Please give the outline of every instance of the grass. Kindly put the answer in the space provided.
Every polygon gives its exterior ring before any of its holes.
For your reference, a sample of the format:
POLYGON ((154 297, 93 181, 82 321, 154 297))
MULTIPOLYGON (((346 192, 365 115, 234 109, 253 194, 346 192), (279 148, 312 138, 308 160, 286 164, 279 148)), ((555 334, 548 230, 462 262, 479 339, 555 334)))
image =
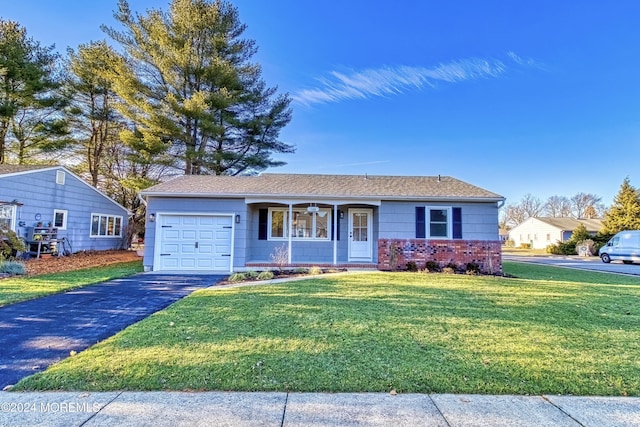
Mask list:
POLYGON ((521 248, 502 246, 502 251, 503 255, 522 256, 549 256, 550 254, 544 249, 533 249, 521 248))
POLYGON ((15 276, 0 281, 0 306, 14 303, 61 292, 80 287, 116 278, 124 277, 142 271, 141 261, 125 262, 103 267, 92 268, 30 277, 15 276))
POLYGON ((410 273, 365 274, 313 279, 269 286, 199 291, 101 343, 19 383, 14 390, 256 390, 341 392, 386 391, 433 393, 640 395, 640 284, 637 278, 505 262, 505 271, 520 278, 410 273))

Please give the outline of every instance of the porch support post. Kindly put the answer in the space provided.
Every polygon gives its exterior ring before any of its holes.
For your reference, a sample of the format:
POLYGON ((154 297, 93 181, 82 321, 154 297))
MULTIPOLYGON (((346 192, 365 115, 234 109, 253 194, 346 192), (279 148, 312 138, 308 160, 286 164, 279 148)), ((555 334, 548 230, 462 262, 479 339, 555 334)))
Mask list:
POLYGON ((292 263, 292 234, 293 228, 292 224, 293 220, 293 216, 292 203, 289 203, 288 229, 288 264, 291 265, 292 263))
POLYGON ((334 231, 333 236, 333 265, 337 265, 337 241, 338 225, 337 227, 338 221, 338 205, 334 203, 333 223, 334 221, 333 228, 334 231))

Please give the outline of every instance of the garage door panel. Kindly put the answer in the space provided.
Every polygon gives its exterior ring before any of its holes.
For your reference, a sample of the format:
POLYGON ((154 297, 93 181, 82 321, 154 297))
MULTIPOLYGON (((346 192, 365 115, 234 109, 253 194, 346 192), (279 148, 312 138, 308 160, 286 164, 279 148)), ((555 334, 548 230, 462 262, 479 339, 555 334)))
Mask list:
POLYGON ((193 258, 184 258, 184 257, 180 259, 180 268, 188 269, 192 269, 194 268, 196 264, 196 260, 193 258))
POLYGON ((182 238, 185 240, 187 240, 196 241, 197 233, 197 231, 195 230, 183 230, 182 234, 182 238))
POLYGON ((161 257, 161 269, 177 269, 178 265, 178 258, 161 257))
POLYGON ((162 253, 175 253, 179 251, 180 244, 176 243, 164 243, 162 246, 162 253))
POLYGON ((197 226, 198 224, 198 218, 200 217, 190 216, 183 216, 182 218, 181 225, 186 226, 197 226))
POLYGON ((196 253, 196 249, 194 244, 184 244, 180 245, 180 250, 183 255, 192 255, 196 253))
POLYGON ((181 237, 180 236, 179 230, 175 229, 164 230, 164 235, 165 241, 168 240, 177 240, 181 237))
POLYGON ((205 217, 199 217, 199 225, 204 226, 213 226, 216 222, 216 217, 207 216, 205 217))
POLYGON ((199 258, 197 267, 200 269, 212 269, 214 266, 213 258, 199 258))
POLYGON ((214 245, 210 244, 204 244, 200 243, 199 246, 199 253, 202 254, 213 254, 214 252, 214 245))
POLYGON ((215 235, 215 239, 219 241, 227 241, 229 240, 231 235, 231 232, 232 231, 224 229, 226 230, 216 230, 215 235))
POLYGON ((203 230, 205 231, 200 231, 198 235, 198 239, 199 241, 208 240, 208 241, 213 240, 214 236, 214 232, 211 230, 203 230))
POLYGON ((160 270, 195 270, 231 271, 231 245, 233 220, 231 216, 199 215, 161 215, 159 219, 160 223, 160 241, 161 253, 167 256, 160 256, 160 270))
POLYGON ((177 216, 164 216, 163 218, 162 225, 171 226, 179 226, 181 223, 181 217, 177 216))

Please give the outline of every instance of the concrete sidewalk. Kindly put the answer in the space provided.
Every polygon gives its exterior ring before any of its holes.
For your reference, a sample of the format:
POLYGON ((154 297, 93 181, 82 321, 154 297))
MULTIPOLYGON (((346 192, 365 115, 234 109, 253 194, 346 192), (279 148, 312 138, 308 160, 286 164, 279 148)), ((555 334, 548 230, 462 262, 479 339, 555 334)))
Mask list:
POLYGON ((0 391, 0 426, 7 426, 236 426, 497 426, 587 426, 591 427, 640 426, 640 398, 551 396, 501 396, 434 394, 401 394, 394 396, 384 393, 346 393, 342 394, 265 392, 248 393, 240 392, 104 392, 100 393, 78 392, 15 393, 0 391))

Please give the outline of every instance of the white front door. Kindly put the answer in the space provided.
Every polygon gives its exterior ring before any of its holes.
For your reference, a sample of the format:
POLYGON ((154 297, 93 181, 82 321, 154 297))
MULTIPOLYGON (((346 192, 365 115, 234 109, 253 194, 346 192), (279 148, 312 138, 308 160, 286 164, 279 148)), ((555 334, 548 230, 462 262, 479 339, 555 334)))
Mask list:
POLYGON ((349 209, 349 260, 371 261, 372 257, 372 209, 349 209))
POLYGON ((229 272, 231 268, 231 248, 233 225, 232 216, 222 215, 158 215, 158 221, 159 233, 157 233, 158 245, 159 250, 157 254, 154 270, 189 270, 229 272))

